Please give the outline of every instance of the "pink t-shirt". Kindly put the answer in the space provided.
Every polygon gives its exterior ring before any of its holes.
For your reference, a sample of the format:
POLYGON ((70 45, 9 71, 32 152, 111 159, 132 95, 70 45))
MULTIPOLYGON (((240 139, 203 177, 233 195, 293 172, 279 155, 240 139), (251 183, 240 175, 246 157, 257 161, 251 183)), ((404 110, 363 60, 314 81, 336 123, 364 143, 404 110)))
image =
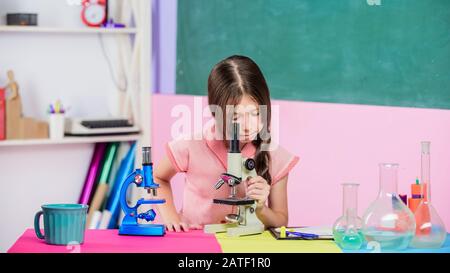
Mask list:
MULTIPOLYGON (((214 126, 210 126, 203 134, 198 134, 191 137, 184 137, 167 143, 166 147, 166 151, 170 160, 177 171, 185 173, 185 184, 183 196, 183 207, 179 214, 183 221, 190 224, 198 224, 202 225, 216 223, 223 223, 226 215, 235 212, 232 206, 217 204, 212 203, 214 198, 225 198, 229 196, 230 192, 230 187, 225 183, 218 191, 213 187, 218 180, 219 176, 227 170, 227 150, 223 141, 214 138, 215 132, 214 126)), ((299 158, 278 145, 275 149, 269 152, 271 156, 271 163, 269 167, 272 178, 272 185, 276 184, 280 179, 287 175, 296 164, 299 158)), ((256 147, 251 143, 247 143, 242 149, 242 157, 255 158, 256 147)), ((245 186, 242 182, 237 189, 237 196, 241 197, 245 196, 245 186)))

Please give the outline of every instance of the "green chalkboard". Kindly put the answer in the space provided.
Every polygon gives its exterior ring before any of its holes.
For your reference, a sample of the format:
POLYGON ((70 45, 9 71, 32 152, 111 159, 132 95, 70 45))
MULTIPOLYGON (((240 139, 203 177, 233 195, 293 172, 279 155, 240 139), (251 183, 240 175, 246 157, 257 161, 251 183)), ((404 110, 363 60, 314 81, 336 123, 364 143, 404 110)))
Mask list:
POLYGON ((178 0, 176 91, 183 94, 206 94, 208 74, 215 63, 229 55, 238 54, 250 56, 259 64, 268 82, 272 98, 292 100, 433 108, 450 109, 450 0, 239 0, 178 0), (381 2, 381 5, 368 5, 372 3, 381 2))

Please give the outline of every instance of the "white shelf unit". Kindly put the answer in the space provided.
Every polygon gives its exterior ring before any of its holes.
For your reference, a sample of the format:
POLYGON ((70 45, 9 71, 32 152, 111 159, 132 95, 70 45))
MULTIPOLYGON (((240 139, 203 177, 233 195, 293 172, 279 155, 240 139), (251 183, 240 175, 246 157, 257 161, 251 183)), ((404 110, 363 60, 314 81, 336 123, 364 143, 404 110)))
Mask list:
POLYGON ((0 26, 0 33, 6 32, 15 33, 47 33, 70 34, 86 34, 90 33, 105 34, 137 34, 137 28, 101 28, 103 27, 95 28, 88 28, 90 27, 82 28, 67 28, 51 27, 29 26, 0 26))
POLYGON ((107 142, 114 142, 135 141, 139 140, 141 136, 140 134, 130 134, 128 135, 121 135, 99 136, 79 137, 71 136, 67 136, 61 139, 40 139, 8 140, 0 141, 0 147, 11 146, 18 146, 41 145, 48 145, 71 144, 98 143, 107 142))
MULTIPOLYGON (((151 75, 150 71, 151 63, 151 1, 145 0, 130 0, 128 1, 119 1, 120 5, 119 17, 115 19, 134 27, 118 28, 84 27, 52 27, 30 26, 10 26, 6 25, 0 26, 0 32, 4 35, 11 33, 42 33, 64 35, 93 34, 113 36, 119 45, 118 55, 119 63, 118 72, 125 76, 126 80, 130 83, 127 87, 124 105, 120 111, 122 115, 132 119, 135 125, 140 128, 140 134, 116 136, 108 136, 66 137, 60 140, 44 139, 24 139, 4 140, 0 141, 0 147, 28 145, 66 144, 77 143, 90 143, 124 141, 138 141, 138 147, 144 146, 149 146, 151 142, 150 136, 151 118, 151 75)), ((141 155, 138 151, 136 154, 136 162, 141 162, 141 155)))
MULTIPOLYGON (((36 43, 41 49, 45 43, 51 44, 67 37, 71 40, 97 40, 99 35, 105 42, 117 45, 108 55, 115 61, 113 73, 126 79, 126 88, 118 92, 125 103, 118 105, 117 111, 121 117, 131 117, 140 130, 140 134, 81 137, 66 137, 60 140, 45 139, 5 140, 0 141, 0 193, 0 203, 4 208, 20 199, 22 204, 14 209, 3 209, 0 213, 1 219, 15 219, 3 225, 0 237, 0 251, 6 251, 25 228, 29 226, 36 211, 41 204, 48 202, 76 202, 85 177, 86 166, 89 162, 94 143, 137 141, 135 164, 140 165, 142 161, 140 147, 144 145, 149 146, 151 139, 150 129, 151 125, 151 37, 151 0, 115 0, 111 14, 114 21, 126 24, 127 28, 99 28, 77 27, 71 16, 65 22, 65 16, 75 14, 63 11, 56 19, 48 20, 49 24, 35 27, 11 26, 0 26, 0 34, 2 38, 9 41, 17 39, 27 46, 36 43), (62 23, 71 24, 75 27, 64 27, 62 23), (25 162, 31 162, 24 171, 25 162), (14 217, 19 213, 22 217, 14 217)), ((37 1, 26 1, 10 0, 8 4, 0 3, 0 9, 7 7, 19 7, 27 3, 32 7, 25 7, 26 10, 36 10, 38 14, 48 15, 53 2, 58 2, 60 8, 66 8, 64 1, 40 1, 44 7, 38 8, 37 1)), ((20 55, 20 47, 3 46, 3 54, 20 55)), ((44 92, 46 84, 38 79, 32 83, 37 92, 44 92)), ((132 188, 132 198, 135 202, 140 196, 136 188, 132 188)), ((69 46, 70 54, 79 54, 75 44, 73 48, 69 46)), ((10 63, 4 63, 2 73, 10 67, 10 63)), ((20 93, 24 99, 26 93, 20 93)), ((80 58, 85 57, 80 52, 80 58)), ((50 53, 47 58, 53 58, 50 53)), ((11 8, 12 12, 19 12, 11 8)), ((75 103, 72 108, 78 107, 75 103)), ((74 75, 73 80, 78 80, 74 75)), ((87 116, 92 113, 86 112, 87 116)))

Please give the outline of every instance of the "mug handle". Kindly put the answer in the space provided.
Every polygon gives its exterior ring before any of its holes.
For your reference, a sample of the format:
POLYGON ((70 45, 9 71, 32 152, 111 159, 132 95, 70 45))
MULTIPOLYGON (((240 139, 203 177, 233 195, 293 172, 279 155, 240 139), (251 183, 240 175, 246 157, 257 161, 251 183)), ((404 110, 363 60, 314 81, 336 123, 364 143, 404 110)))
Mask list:
POLYGON ((40 217, 43 213, 43 211, 40 211, 36 213, 34 221, 34 228, 36 235, 39 239, 45 239, 45 236, 41 233, 40 226, 40 217))

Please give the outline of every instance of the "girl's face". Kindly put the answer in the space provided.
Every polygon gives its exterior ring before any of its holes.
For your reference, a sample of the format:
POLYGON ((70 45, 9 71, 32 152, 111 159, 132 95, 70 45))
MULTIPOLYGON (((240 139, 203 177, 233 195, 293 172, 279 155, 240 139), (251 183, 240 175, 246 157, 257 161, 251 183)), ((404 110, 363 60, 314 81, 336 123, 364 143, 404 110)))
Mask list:
POLYGON ((233 122, 238 122, 240 125, 240 136, 239 140, 243 143, 248 143, 255 139, 258 133, 262 130, 263 126, 260 116, 259 110, 259 105, 248 95, 244 94, 239 104, 234 107, 233 122))

